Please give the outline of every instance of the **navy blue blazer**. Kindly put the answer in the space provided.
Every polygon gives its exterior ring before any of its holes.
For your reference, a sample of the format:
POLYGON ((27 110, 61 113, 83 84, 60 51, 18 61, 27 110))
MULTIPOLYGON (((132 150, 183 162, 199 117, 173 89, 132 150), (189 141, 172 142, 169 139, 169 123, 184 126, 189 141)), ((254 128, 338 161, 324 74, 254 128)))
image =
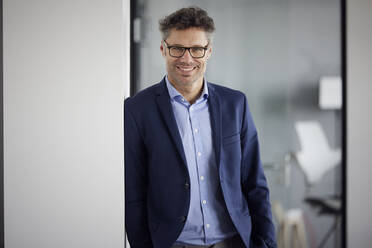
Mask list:
MULTIPOLYGON (((125 100, 124 112, 125 150, 125 222, 127 235, 131 248, 169 248, 177 239, 183 228, 188 214, 190 199, 190 181, 182 142, 172 108, 164 78, 160 83, 152 86, 125 100)), ((213 84, 208 82, 209 98, 209 105, 214 146, 219 173, 220 183, 227 209, 236 229, 247 247, 276 247, 274 227, 272 219, 268 188, 260 160, 257 133, 250 113, 245 95, 241 92, 213 84)))

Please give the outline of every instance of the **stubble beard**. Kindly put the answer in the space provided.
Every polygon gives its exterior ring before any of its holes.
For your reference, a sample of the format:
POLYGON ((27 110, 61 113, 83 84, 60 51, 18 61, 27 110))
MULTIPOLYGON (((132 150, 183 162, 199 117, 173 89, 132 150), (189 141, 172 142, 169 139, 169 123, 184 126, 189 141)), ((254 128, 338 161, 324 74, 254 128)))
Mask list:
POLYGON ((203 78, 203 73, 204 75, 203 69, 200 64, 196 63, 189 64, 180 62, 181 63, 176 63, 168 65, 168 66, 172 69, 167 71, 172 72, 168 74, 170 75, 174 82, 171 82, 182 88, 189 88, 196 84, 200 79, 201 78, 203 78), (187 76, 187 71, 184 75, 178 67, 183 67, 181 66, 186 67, 193 66, 193 73, 187 76))

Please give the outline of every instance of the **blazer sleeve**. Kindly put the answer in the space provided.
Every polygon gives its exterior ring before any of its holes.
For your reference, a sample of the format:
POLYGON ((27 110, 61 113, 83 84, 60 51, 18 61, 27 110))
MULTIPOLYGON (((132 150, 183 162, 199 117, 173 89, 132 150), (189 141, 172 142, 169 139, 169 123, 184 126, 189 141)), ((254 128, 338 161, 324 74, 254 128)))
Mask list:
POLYGON ((148 226, 147 211, 147 181, 146 162, 147 160, 146 149, 135 119, 126 104, 124 104, 124 122, 125 172, 125 224, 128 240, 132 248, 152 248, 153 246, 150 233, 148 226))
POLYGON ((274 226, 272 220, 271 208, 269 198, 269 192, 265 176, 263 170, 260 158, 258 136, 252 117, 250 113, 246 98, 244 95, 244 107, 242 129, 241 133, 242 151, 242 166, 241 164, 242 186, 243 192, 248 204, 252 222, 251 247, 276 247, 275 234, 274 226))

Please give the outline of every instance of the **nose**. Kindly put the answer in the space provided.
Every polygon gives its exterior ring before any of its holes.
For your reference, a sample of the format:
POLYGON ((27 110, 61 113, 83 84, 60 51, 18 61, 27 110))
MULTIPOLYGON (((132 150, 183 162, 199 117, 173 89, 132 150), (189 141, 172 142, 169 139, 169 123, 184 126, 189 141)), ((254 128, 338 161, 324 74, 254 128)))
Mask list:
POLYGON ((192 57, 189 49, 187 49, 181 58, 182 59, 185 61, 193 61, 193 58, 192 57))

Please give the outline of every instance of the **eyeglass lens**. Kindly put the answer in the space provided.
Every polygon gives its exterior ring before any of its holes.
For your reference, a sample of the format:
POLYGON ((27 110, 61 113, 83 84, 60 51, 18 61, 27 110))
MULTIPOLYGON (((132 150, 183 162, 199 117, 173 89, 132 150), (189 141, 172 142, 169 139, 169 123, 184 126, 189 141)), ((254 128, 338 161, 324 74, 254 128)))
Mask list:
POLYGON ((174 57, 182 57, 184 54, 187 48, 187 51, 188 49, 192 57, 196 58, 200 58, 204 57, 205 53, 205 49, 201 47, 193 47, 189 48, 181 47, 172 47, 168 50, 170 50, 170 55, 174 57))

